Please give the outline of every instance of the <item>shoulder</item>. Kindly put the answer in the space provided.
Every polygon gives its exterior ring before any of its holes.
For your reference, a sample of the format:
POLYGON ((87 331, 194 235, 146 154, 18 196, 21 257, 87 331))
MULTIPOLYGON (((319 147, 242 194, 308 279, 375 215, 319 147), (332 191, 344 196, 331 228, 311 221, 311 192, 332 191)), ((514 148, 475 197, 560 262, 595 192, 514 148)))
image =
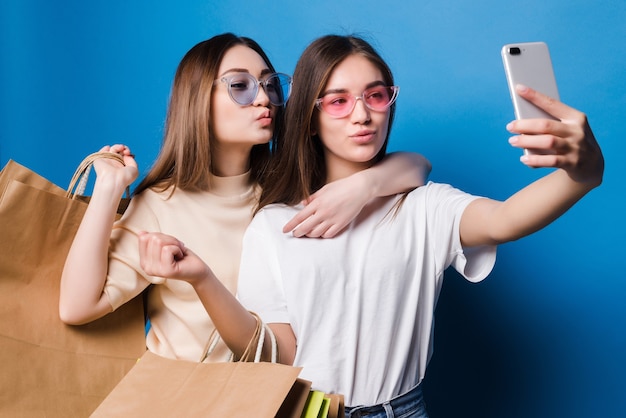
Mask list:
POLYGON ((272 219, 281 218, 291 216, 300 211, 304 207, 301 205, 291 206, 281 203, 276 203, 265 206, 259 210, 255 216, 255 218, 260 217, 258 218, 272 219))
POLYGON ((415 189, 410 193, 432 193, 430 194, 437 193, 447 193, 456 191, 460 192, 460 190, 449 184, 445 183, 441 183, 432 181, 428 181, 425 185, 415 189))
POLYGON ((415 189, 408 193, 408 197, 415 200, 424 199, 430 199, 428 200, 445 198, 451 196, 472 196, 467 193, 448 184, 444 183, 437 183, 430 180, 428 183, 415 189))
POLYGON ((172 187, 165 190, 159 191, 152 188, 146 189, 132 198, 133 201, 144 202, 164 201, 169 199, 173 195, 181 192, 177 189, 172 194, 172 187))
POLYGON ((248 228, 250 230, 264 230, 277 231, 281 233, 283 226, 297 213, 302 209, 302 205, 292 206, 280 203, 276 203, 265 206, 255 214, 248 228))
POLYGON ((180 200, 176 197, 185 192, 177 189, 172 193, 171 188, 162 191, 157 191, 153 189, 147 189, 138 194, 133 196, 127 209, 122 218, 125 222, 139 223, 152 222, 154 223, 164 212, 168 212, 172 210, 180 210, 183 205, 175 203, 180 200), (144 220, 141 218, 147 218, 144 220))
POLYGON ((472 201, 480 197, 466 192, 445 183, 438 183, 430 181, 425 185, 417 188, 409 193, 406 200, 408 204, 432 209, 436 211, 443 208, 461 210, 461 211, 472 201))

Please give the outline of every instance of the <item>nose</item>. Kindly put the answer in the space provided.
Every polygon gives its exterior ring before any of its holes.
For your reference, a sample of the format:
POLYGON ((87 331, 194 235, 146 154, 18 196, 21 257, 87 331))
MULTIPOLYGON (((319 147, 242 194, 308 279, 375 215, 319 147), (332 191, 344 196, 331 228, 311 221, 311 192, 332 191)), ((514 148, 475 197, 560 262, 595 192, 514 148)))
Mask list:
POLYGON ((353 109, 351 113, 351 118, 352 122, 357 123, 366 123, 370 121, 370 115, 371 117, 370 111, 367 107, 362 97, 355 97, 355 104, 353 109))
POLYGON ((259 84, 256 97, 253 103, 256 106, 269 106, 270 102, 269 97, 266 92, 263 86, 259 84))

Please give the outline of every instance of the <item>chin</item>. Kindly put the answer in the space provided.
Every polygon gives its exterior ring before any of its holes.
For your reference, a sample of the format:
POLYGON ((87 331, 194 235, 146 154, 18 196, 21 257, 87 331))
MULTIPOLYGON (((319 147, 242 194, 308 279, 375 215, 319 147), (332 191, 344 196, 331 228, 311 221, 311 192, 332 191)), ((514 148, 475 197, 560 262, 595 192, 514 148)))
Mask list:
POLYGON ((272 138, 271 136, 267 137, 262 137, 252 141, 252 145, 259 145, 266 144, 270 142, 272 138))

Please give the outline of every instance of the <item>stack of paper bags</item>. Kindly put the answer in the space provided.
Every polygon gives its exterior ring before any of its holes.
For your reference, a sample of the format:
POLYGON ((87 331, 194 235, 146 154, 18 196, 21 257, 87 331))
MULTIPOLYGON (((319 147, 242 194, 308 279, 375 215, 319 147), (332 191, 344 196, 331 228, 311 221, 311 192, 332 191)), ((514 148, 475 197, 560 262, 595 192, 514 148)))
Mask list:
POLYGON ((321 391, 315 390, 311 390, 303 410, 301 418, 341 418, 345 416, 343 396, 338 394, 327 394, 321 391))

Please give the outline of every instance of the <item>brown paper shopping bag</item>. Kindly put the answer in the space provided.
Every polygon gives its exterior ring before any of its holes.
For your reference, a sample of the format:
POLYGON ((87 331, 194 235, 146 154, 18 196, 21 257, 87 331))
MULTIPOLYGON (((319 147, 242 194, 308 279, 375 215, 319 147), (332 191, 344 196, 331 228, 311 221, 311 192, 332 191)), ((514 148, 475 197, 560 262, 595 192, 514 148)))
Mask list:
MULTIPOLYGON (((58 311, 59 283, 66 256, 87 204, 23 166, 10 161, 0 173, 0 416, 21 417, 88 417, 145 351, 143 305, 140 297, 101 319, 84 326, 67 326, 60 321, 58 311)), ((95 159, 103 156, 98 154, 89 157, 76 171, 83 170, 95 159)))
POLYGON ((201 363, 168 359, 147 351, 138 362, 94 412, 91 418, 136 417, 166 418, 173 417, 194 418, 198 417, 259 418, 300 418, 311 387, 311 382, 298 378, 301 368, 284 365, 276 363, 278 352, 275 336, 256 314, 257 328, 247 348, 242 356, 243 361, 218 363, 201 363), (271 362, 260 362, 266 331, 270 335, 271 349, 271 362))
POLYGON ((201 363, 168 359, 147 351, 133 368, 93 413, 91 418, 136 417, 166 418, 177 417, 193 418, 198 417, 258 418, 287 417, 299 418, 304 402, 299 401, 309 393, 310 383, 297 378, 300 368, 266 362, 252 363, 241 362, 201 363))

